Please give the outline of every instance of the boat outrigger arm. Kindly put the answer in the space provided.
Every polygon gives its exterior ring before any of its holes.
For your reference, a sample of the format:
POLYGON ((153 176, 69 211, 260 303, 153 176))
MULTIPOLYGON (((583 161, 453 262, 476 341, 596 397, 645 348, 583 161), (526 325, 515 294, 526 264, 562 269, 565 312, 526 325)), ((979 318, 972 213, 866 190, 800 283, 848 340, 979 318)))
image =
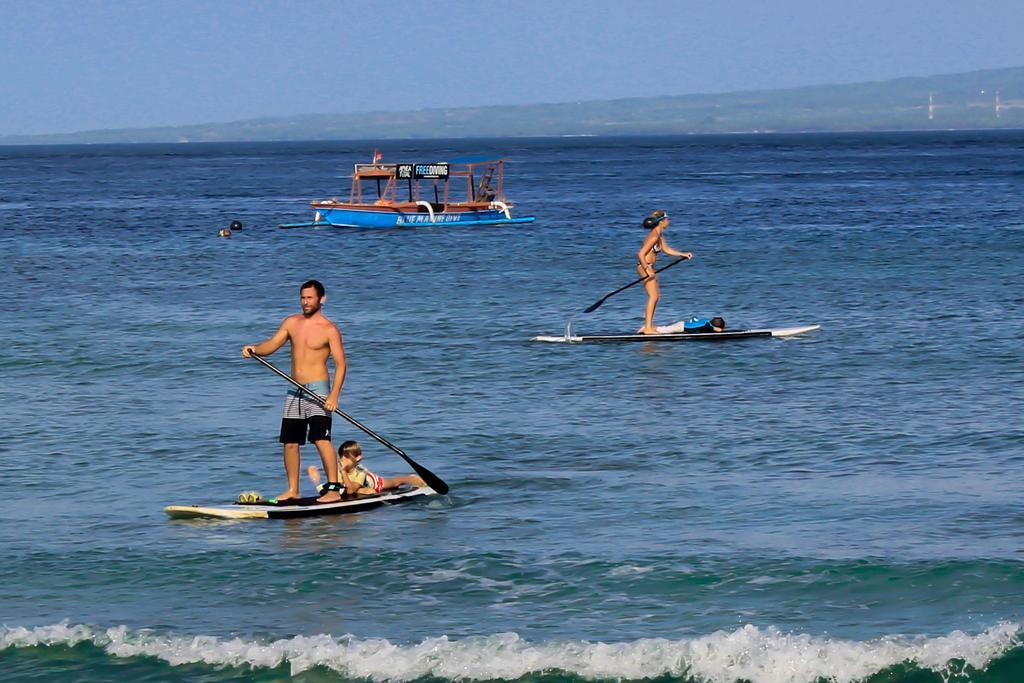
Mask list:
POLYGON ((325 226, 336 227, 386 228, 437 225, 502 225, 534 222, 534 217, 512 218, 512 203, 505 197, 503 184, 504 160, 482 157, 465 157, 437 163, 355 163, 349 201, 335 199, 311 201, 315 213, 313 222, 278 225, 282 228, 315 227, 325 226), (364 183, 370 186, 369 197, 364 197, 364 183))

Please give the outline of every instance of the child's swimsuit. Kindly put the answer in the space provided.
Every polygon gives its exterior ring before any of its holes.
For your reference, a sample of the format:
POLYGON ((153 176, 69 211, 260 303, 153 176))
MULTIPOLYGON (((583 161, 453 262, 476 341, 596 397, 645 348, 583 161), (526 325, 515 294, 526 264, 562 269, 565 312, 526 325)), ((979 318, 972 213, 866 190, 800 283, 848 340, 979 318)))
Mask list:
POLYGON ((349 479, 355 483, 359 484, 360 488, 372 488, 377 494, 381 493, 383 486, 383 478, 366 469, 361 465, 357 465, 349 475, 349 479))
POLYGON ((692 319, 684 322, 683 333, 694 333, 715 332, 716 330, 712 325, 710 319, 704 318, 692 318, 692 319))

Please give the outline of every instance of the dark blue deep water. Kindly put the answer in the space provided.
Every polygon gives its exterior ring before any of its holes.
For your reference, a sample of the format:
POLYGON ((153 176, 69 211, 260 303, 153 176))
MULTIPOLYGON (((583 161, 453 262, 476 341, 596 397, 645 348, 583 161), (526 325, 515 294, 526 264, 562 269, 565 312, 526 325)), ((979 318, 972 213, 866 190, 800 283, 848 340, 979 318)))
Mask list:
MULTIPOLYGON (((0 449, 0 676, 5 680, 593 681, 614 679, 728 683, 1024 681, 1024 324, 1024 132, 343 143, 0 147, 0 405, 3 415, 0 449), (298 285, 312 277, 328 286, 326 312, 343 330, 350 369, 340 405, 449 482, 450 495, 355 516, 284 521, 172 522, 164 505, 229 502, 243 489, 275 494, 284 488, 277 433, 285 383, 238 350, 271 334, 298 306, 298 285), (468 153, 507 155, 506 193, 531 226, 367 231, 275 228, 311 218, 308 199, 347 195, 351 164, 368 160, 375 145, 388 161, 434 161, 468 153), (589 316, 578 311, 632 278, 642 216, 656 207, 670 212, 669 243, 696 258, 663 274, 658 323, 720 313, 732 327, 823 326, 802 338, 683 344, 547 345, 529 341, 536 334, 585 333, 628 333, 640 326, 644 297, 639 287, 622 292, 589 316), (229 240, 216 237, 235 218, 246 227, 229 240)), ((368 466, 387 475, 407 470, 394 454, 364 437, 368 466)), ((336 438, 363 437, 337 420, 336 438)), ((271 359, 287 368, 285 349, 271 359)))

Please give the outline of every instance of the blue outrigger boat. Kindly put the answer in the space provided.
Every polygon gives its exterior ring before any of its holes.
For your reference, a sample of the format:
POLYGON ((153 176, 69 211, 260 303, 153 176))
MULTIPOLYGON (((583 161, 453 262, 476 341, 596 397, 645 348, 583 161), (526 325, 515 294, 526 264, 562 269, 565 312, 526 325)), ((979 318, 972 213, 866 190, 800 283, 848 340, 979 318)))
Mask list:
POLYGON ((424 226, 460 226, 516 224, 534 222, 534 217, 513 218, 511 214, 512 204, 503 196, 503 158, 469 157, 434 163, 357 163, 354 167, 349 201, 335 199, 311 201, 315 213, 313 222, 281 224, 279 228, 319 227, 388 228, 424 226), (370 185, 369 199, 364 198, 364 182, 370 185))

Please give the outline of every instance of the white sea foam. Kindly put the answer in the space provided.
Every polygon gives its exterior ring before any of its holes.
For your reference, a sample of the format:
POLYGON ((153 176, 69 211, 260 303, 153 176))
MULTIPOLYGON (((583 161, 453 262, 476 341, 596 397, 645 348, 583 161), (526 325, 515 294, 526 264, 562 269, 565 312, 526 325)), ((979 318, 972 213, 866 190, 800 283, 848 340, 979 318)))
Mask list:
POLYGON ((774 628, 760 629, 749 625, 732 632, 722 631, 689 640, 645 639, 622 643, 563 641, 531 643, 512 633, 453 641, 445 637, 431 638, 414 645, 396 645, 386 640, 318 635, 268 641, 160 634, 149 630, 131 631, 123 626, 105 629, 64 623, 33 628, 0 627, 0 649, 46 645, 75 645, 88 640, 114 657, 150 656, 174 665, 204 663, 213 666, 275 667, 287 662, 293 674, 321 665, 348 676, 380 681, 409 681, 426 676, 463 681, 518 678, 531 673, 562 670, 589 679, 635 680, 663 675, 686 676, 713 683, 732 683, 738 679, 759 683, 808 683, 822 679, 842 683, 852 683, 898 663, 906 662, 950 676, 961 670, 955 659, 983 670, 993 658, 1020 644, 1021 624, 1002 622, 974 636, 957 631, 942 637, 889 637, 863 642, 781 632, 774 628))
POLYGON ((651 567, 627 565, 625 566, 619 566, 614 568, 609 572, 609 576, 614 577, 619 577, 641 575, 653 571, 651 567))

